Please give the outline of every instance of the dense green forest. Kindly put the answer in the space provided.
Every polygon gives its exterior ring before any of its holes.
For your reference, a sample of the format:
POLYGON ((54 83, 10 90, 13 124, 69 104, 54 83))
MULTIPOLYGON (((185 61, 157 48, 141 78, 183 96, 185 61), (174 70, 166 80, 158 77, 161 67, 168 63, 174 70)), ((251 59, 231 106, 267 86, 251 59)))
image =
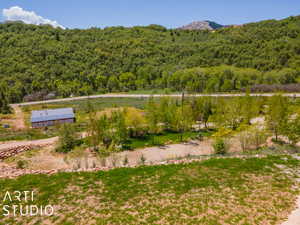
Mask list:
POLYGON ((23 97, 30 94, 39 93, 48 94, 53 92, 58 96, 85 95, 93 93, 99 93, 145 89, 165 89, 177 91, 210 92, 239 91, 257 84, 283 84, 297 83, 300 79, 300 16, 277 21, 271 20, 248 24, 241 26, 224 28, 214 31, 195 31, 168 29, 158 25, 140 26, 129 28, 122 27, 94 28, 82 30, 78 29, 63 29, 46 26, 27 25, 19 22, 0 24, 0 78, 2 90, 6 89, 7 99, 11 102, 18 102, 23 101, 23 97))

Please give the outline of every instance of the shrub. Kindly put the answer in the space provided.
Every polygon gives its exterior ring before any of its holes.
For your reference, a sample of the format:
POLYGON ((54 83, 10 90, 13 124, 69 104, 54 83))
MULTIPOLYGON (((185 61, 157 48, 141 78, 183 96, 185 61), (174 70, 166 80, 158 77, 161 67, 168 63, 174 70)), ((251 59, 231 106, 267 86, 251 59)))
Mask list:
POLYGON ((266 131, 264 129, 260 129, 255 127, 251 130, 252 134, 252 141, 255 147, 255 149, 259 149, 263 143, 264 144, 265 144, 268 136, 266 131))
POLYGON ((218 139, 222 138, 226 136, 229 136, 232 132, 232 130, 224 127, 220 127, 217 132, 213 134, 213 138, 214 137, 218 139))
POLYGON ((155 135, 152 135, 151 140, 151 144, 154 146, 162 146, 163 144, 163 143, 159 138, 154 136, 155 135))
POLYGON ((146 119, 142 111, 134 108, 127 108, 124 110, 125 120, 125 125, 128 129, 129 135, 131 137, 143 137, 146 135, 147 131, 146 125, 147 123, 146 119))
POLYGON ((219 138, 217 139, 216 139, 213 145, 213 146, 215 153, 215 154, 219 154, 223 155, 227 153, 227 147, 225 142, 224 139, 219 138))
POLYGON ((57 152, 65 153, 69 152, 82 143, 82 141, 77 139, 76 131, 73 125, 71 124, 63 124, 59 131, 59 144, 57 148, 56 149, 57 152))
POLYGON ((201 133, 197 134, 197 135, 195 139, 201 141, 203 141, 204 137, 202 133, 201 133))
POLYGON ((296 118, 291 118, 285 125, 283 130, 283 134, 287 136, 289 140, 290 144, 295 145, 298 141, 299 143, 300 137, 300 115, 298 114, 299 115, 294 115, 292 116, 296 118))
POLYGON ((127 155, 126 155, 124 159, 123 164, 124 166, 128 165, 129 161, 127 155))
POLYGON ((18 160, 20 161, 17 161, 17 169, 24 169, 26 165, 26 161, 22 160, 18 160))
POLYGON ((141 165, 144 165, 146 161, 146 159, 142 153, 140 160, 141 165))

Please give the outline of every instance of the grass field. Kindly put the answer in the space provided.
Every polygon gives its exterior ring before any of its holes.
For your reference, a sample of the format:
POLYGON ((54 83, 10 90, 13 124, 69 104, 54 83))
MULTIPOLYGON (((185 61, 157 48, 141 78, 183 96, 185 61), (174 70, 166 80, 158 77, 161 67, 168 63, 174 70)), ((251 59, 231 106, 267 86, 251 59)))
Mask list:
MULTIPOLYGON (((14 180, 0 180, 0 187, 2 196, 7 191, 15 191, 34 190, 37 195, 32 204, 39 205, 53 205, 55 209, 54 216, 48 217, 5 217, 0 213, 0 224, 132 224, 207 224, 211 225, 226 224, 264 224, 277 224, 283 220, 293 208, 294 202, 298 193, 295 172, 300 166, 299 161, 288 156, 270 156, 263 158, 233 159, 212 159, 201 162, 186 164, 115 169, 107 172, 60 173, 52 176, 40 175, 27 175, 14 180)), ((20 204, 16 202, 1 202, 0 210, 4 204, 20 204)))
POLYGON ((57 132, 56 132, 52 129, 46 132, 44 132, 40 130, 35 130, 29 129, 18 131, 11 130, 5 129, 0 129, 0 141, 4 141, 21 140, 32 140, 48 138, 52 137, 57 135, 57 132))
MULTIPOLYGON (((75 101, 43 104, 27 106, 21 107, 24 113, 25 119, 25 124, 30 128, 30 119, 31 111, 34 110, 53 109, 58 108, 71 107, 75 109, 77 119, 76 128, 79 132, 85 130, 87 122, 86 118, 87 116, 87 102, 89 101, 90 105, 92 105, 97 112, 106 108, 121 107, 134 107, 142 109, 145 105, 149 99, 143 98, 100 98, 98 99, 85 100, 75 101)), ((50 127, 46 130, 42 129, 31 129, 29 128, 25 130, 16 131, 9 129, 2 128, 1 123, 0 124, 0 141, 21 140, 32 140, 53 137, 58 135, 58 127, 50 127)))
POLYGON ((126 146, 130 149, 145 148, 143 147, 157 146, 167 144, 173 144, 198 138, 201 134, 202 137, 207 137, 213 134, 215 132, 212 130, 202 130, 204 131, 194 132, 185 132, 181 134, 179 133, 169 132, 165 132, 161 134, 149 134, 142 138, 131 138, 126 144, 126 146))
POLYGON ((97 98, 99 99, 94 99, 86 100, 88 99, 81 100, 77 100, 65 102, 60 102, 43 104, 27 106, 24 106, 23 109, 28 112, 32 110, 48 109, 59 108, 70 107, 74 108, 76 112, 86 112, 88 103, 93 106, 93 107, 96 111, 101 110, 106 108, 119 107, 130 107, 143 108, 148 101, 148 98, 97 98))

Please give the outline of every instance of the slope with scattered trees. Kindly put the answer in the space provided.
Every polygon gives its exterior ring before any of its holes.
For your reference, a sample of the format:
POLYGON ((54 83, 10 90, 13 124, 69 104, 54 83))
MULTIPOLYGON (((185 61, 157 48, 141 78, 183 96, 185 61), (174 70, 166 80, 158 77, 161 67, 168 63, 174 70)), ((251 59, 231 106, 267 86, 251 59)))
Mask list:
POLYGON ((300 16, 277 21, 271 20, 248 24, 238 27, 230 27, 219 29, 214 32, 167 29, 158 25, 152 25, 144 27, 138 26, 130 28, 121 27, 93 28, 84 30, 76 29, 56 29, 49 26, 39 26, 16 23, 0 24, 0 80, 8 86, 6 96, 9 102, 21 102, 24 96, 31 94, 37 94, 41 99, 51 92, 58 96, 85 95, 97 92, 100 93, 118 91, 126 91, 140 89, 166 88, 176 90, 184 90, 201 92, 206 91, 232 91, 250 87, 256 84, 287 84, 299 82, 300 54, 300 16))

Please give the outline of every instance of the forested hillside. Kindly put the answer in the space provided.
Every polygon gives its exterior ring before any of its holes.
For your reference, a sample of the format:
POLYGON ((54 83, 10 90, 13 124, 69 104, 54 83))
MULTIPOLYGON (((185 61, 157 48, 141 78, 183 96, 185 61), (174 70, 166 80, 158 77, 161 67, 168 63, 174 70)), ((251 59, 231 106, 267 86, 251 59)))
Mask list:
POLYGON ((300 16, 285 19, 280 21, 272 20, 248 24, 237 27, 228 27, 213 31, 196 31, 167 29, 158 25, 152 25, 145 27, 123 28, 125 27, 93 28, 84 30, 76 29, 57 29, 47 26, 26 25, 21 23, 8 23, 0 24, 0 79, 3 89, 9 90, 7 94, 10 102, 17 102, 22 101, 24 96, 41 91, 45 93, 55 92, 58 96, 83 95, 116 91, 123 91, 154 88, 205 92, 234 91, 257 84, 280 84, 297 83, 300 76, 300 16))

